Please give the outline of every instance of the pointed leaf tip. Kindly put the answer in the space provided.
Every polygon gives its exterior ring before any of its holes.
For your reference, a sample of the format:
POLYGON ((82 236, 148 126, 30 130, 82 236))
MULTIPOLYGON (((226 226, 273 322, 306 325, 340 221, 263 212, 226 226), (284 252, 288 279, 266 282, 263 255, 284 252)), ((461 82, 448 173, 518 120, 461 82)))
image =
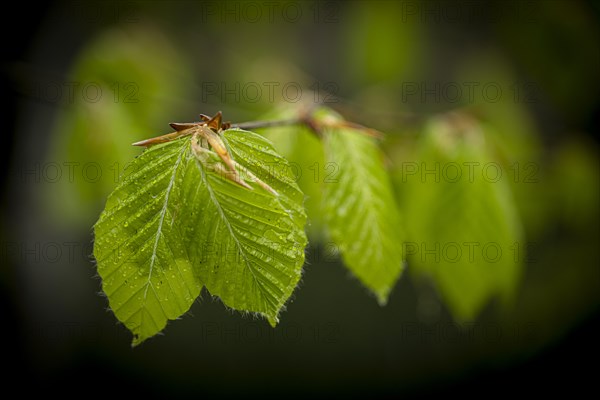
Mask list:
POLYGON ((403 232, 399 210, 394 197, 390 180, 383 163, 383 156, 374 138, 355 129, 350 125, 341 128, 324 131, 325 153, 328 164, 336 167, 335 176, 330 176, 328 182, 324 183, 324 197, 326 226, 333 241, 338 244, 343 261, 350 270, 376 297, 379 304, 385 305, 390 291, 402 272, 404 255, 402 250, 403 232))

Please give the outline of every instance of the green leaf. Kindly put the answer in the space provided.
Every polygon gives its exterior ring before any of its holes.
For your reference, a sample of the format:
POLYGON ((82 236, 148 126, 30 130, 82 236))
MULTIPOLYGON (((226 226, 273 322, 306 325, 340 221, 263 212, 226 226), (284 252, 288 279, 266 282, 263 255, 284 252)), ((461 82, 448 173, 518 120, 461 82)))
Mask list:
MULTIPOLYGON (((323 229, 322 191, 323 181, 329 171, 324 170, 325 164, 323 150, 323 144, 315 134, 305 126, 288 126, 274 127, 258 131, 269 140, 273 142, 274 147, 289 161, 295 179, 305 196, 304 205, 308 216, 307 233, 311 241, 323 241, 323 229)), ((298 117, 298 110, 294 108, 283 108, 265 116, 264 120, 292 119, 298 117)))
POLYGON ((457 119, 440 117, 429 124, 423 136, 417 158, 418 162, 403 170, 411 172, 404 175, 405 209, 409 238, 405 246, 410 265, 417 275, 430 276, 456 318, 460 320, 473 320, 493 295, 500 295, 506 302, 514 294, 526 245, 522 240, 521 227, 507 180, 507 173, 491 156, 483 133, 475 122, 459 115, 457 119))
POLYGON ((149 148, 127 168, 128 174, 109 198, 105 209, 95 227, 96 240, 94 250, 105 293, 116 316, 133 332, 135 345, 161 331, 169 320, 177 318, 188 310, 204 284, 213 295, 219 296, 224 304, 237 310, 255 312, 265 316, 273 326, 278 322, 278 315, 300 279, 307 240, 304 231, 306 219, 303 207, 303 194, 295 183, 287 161, 277 154, 266 139, 252 132, 234 129, 223 132, 222 136, 232 156, 240 165, 239 171, 251 186, 252 191, 235 183, 222 173, 222 162, 211 149, 207 149, 207 158, 198 158, 192 149, 190 137, 149 148), (252 181, 248 170, 276 191, 277 196, 252 181))
POLYGON ((181 140, 151 148, 133 161, 127 168, 127 175, 109 197, 105 209, 95 227, 95 237, 94 254, 103 283, 103 289, 116 316, 134 335, 133 345, 137 344, 161 331, 169 319, 175 319, 187 311, 200 292, 201 285, 195 277, 178 223, 179 210, 185 205, 182 200, 182 182, 189 153, 189 141, 181 140))
MULTIPOLYGON (((235 129, 224 131, 224 138, 228 144, 234 159, 244 167, 250 170, 278 193, 276 197, 248 180, 254 190, 250 191, 226 179, 198 161, 189 164, 186 176, 186 203, 196 205, 183 221, 192 259, 200 278, 212 294, 218 296, 226 305, 235 309, 255 312, 266 316, 273 327, 278 321, 278 314, 300 279, 307 239, 304 230, 306 216, 302 205, 304 196, 296 184, 287 161, 275 152, 271 143, 261 136, 252 132, 235 129)), ((214 162, 219 162, 215 155, 214 162)))
POLYGON ((383 162, 383 156, 373 138, 358 130, 347 128, 333 128, 324 132, 325 153, 327 164, 333 171, 329 178, 324 181, 324 202, 326 223, 330 236, 338 246, 345 264, 364 285, 375 293, 380 304, 385 304, 392 288, 403 268, 402 237, 401 219, 393 195, 391 184, 383 162))

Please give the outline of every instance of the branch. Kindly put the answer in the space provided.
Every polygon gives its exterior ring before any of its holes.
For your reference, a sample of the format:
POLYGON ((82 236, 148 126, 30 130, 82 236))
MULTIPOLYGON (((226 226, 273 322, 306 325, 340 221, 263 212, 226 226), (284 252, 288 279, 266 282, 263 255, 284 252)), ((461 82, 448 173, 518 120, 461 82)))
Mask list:
POLYGON ((298 118, 267 121, 252 121, 229 125, 232 128, 237 128, 247 130, 280 126, 304 125, 313 131, 317 136, 322 137, 322 128, 333 127, 347 127, 356 129, 363 132, 365 134, 379 139, 383 137, 382 133, 374 129, 368 128, 352 122, 346 121, 318 121, 313 118, 310 112, 305 112, 298 118))
POLYGON ((279 126, 285 126, 305 124, 304 123, 303 119, 295 118, 297 119, 287 119, 267 121, 252 121, 235 124, 231 124, 231 128, 237 128, 246 130, 250 130, 259 128, 263 128, 279 126))

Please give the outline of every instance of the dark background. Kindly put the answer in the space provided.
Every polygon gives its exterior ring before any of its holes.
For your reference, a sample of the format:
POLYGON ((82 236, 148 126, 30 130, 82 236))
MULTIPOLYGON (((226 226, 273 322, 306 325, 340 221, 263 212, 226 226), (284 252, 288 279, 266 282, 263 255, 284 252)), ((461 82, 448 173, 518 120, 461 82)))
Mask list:
MULTIPOLYGON (((35 262, 35 256, 12 251, 7 243, 31 245, 48 238, 61 242, 91 243, 91 228, 57 229, 42 219, 31 197, 39 194, 32 189, 14 184, 21 165, 48 158, 46 150, 59 107, 28 97, 21 89, 22 77, 41 73, 64 75, 82 47, 97 33, 113 24, 110 17, 90 25, 67 11, 72 3, 34 5, 14 2, 5 17, 16 22, 3 24, 2 119, 5 123, 2 164, 2 270, 0 274, 0 304, 3 323, 4 364, 10 373, 2 378, 5 385, 18 385, 20 393, 56 393, 72 396, 125 393, 133 396, 174 394, 195 395, 266 393, 273 396, 308 393, 349 397, 401 393, 407 395, 542 395, 564 390, 571 395, 586 393, 595 387, 599 314, 598 295, 590 295, 598 285, 597 219, 591 218, 589 226, 576 233, 557 222, 544 236, 534 265, 529 265, 517 307, 521 312, 499 319, 492 305, 482 313, 471 336, 455 328, 452 317, 442 304, 434 323, 424 321, 417 308, 424 295, 406 275, 399 281, 386 308, 380 308, 336 261, 315 261, 305 267, 305 276, 278 328, 271 330, 265 323, 227 310, 205 294, 182 320, 170 323, 164 336, 153 339, 136 349, 130 349, 128 332, 114 320, 100 291, 93 263, 71 262, 60 265, 35 262), (558 268, 591 269, 585 290, 572 289, 548 291, 555 300, 546 302, 540 313, 527 295, 558 268), (558 242, 569 245, 561 264, 543 253, 558 242), (555 303, 568 304, 557 310, 552 308, 555 303)), ((575 130, 596 145, 598 140, 598 67, 593 75, 581 77, 582 85, 555 102, 543 100, 530 107, 548 149, 560 147, 563 139, 575 130), (561 107, 569 102, 574 109, 561 107)), ((515 32, 512 39, 495 35, 489 23, 472 21, 465 24, 434 24, 430 29, 433 53, 440 62, 454 59, 465 47, 496 46, 513 55, 517 71, 522 66, 517 42, 530 32, 515 32), (436 50, 436 42, 444 40, 454 44, 436 50)), ((295 28, 305 47, 298 50, 299 64, 320 82, 332 81, 343 67, 332 49, 343 44, 346 32, 333 26, 315 24, 295 28)), ((562 2, 562 20, 570 32, 578 32, 578 22, 568 23, 573 10, 588 17, 597 35, 599 26, 597 2, 562 2)), ((178 34, 205 29, 194 18, 186 19, 186 10, 196 7, 193 2, 179 2, 164 19, 187 26, 178 34)), ((539 59, 540 65, 586 59, 586 55, 573 56, 572 43, 557 43, 557 59, 539 59)), ((219 54, 220 29, 213 29, 199 52, 219 54)), ((555 43, 563 36, 542 24, 539 46, 555 43)), ((161 12, 144 3, 136 3, 136 10, 160 20, 161 12)), ((352 98, 362 83, 342 84, 339 95, 352 98)), ((596 54, 589 54, 590 65, 598 62, 598 39, 589 38, 596 54)), ((213 100, 204 106, 207 113, 228 107, 213 100)), ((237 119, 245 119, 249 111, 232 111, 237 119)), ((240 27, 239 46, 248 46, 240 27)), ((443 75, 445 64, 432 69, 443 75)), ((266 27, 275 35, 282 28, 266 27)), ((370 122, 368 114, 357 117, 370 122)), ((509 18, 499 24, 516 23, 509 18)), ((270 47, 265 41, 257 47, 270 47)))

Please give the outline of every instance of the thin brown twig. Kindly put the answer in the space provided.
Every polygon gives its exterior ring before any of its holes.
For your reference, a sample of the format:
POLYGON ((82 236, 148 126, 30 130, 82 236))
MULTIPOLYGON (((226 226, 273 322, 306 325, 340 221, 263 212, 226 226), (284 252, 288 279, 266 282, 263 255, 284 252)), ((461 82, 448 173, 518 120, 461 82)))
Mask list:
POLYGON ((363 126, 359 124, 348 121, 339 121, 326 123, 318 121, 312 118, 311 114, 305 113, 299 118, 275 120, 269 121, 252 121, 235 124, 231 124, 229 127, 247 130, 272 127, 299 125, 304 125, 314 132, 317 136, 322 137, 322 127, 343 127, 352 128, 363 132, 367 135, 380 139, 384 136, 382 133, 374 129, 363 126))
POLYGON ((295 119, 287 119, 267 121, 252 121, 234 124, 231 124, 231 128, 237 128, 247 130, 262 128, 282 126, 299 125, 303 124, 305 122, 301 119, 297 118, 295 119))

